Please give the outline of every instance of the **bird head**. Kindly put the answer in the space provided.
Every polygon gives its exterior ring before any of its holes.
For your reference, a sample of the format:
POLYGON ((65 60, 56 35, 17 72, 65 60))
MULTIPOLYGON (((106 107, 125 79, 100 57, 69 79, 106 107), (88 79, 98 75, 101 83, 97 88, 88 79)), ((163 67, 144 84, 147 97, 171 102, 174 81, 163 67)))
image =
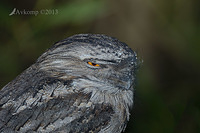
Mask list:
POLYGON ((74 80, 74 85, 80 88, 94 87, 103 91, 108 90, 106 91, 115 92, 120 89, 121 90, 127 90, 132 89, 131 85, 132 86, 135 79, 135 69, 137 65, 137 57, 136 53, 131 50, 127 45, 114 38, 105 35, 93 34, 78 34, 58 42, 49 49, 42 55, 38 59, 36 63, 41 71, 45 71, 50 75, 57 78, 65 80, 74 80))

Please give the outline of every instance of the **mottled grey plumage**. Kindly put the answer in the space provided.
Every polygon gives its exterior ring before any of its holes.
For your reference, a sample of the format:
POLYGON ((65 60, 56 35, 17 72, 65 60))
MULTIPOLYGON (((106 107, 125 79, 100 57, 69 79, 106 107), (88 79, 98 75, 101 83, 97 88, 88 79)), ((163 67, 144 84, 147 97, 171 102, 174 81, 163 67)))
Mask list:
POLYGON ((0 92, 0 132, 10 133, 15 132, 25 133, 26 132, 48 132, 77 133, 81 132, 118 133, 123 131, 129 118, 129 109, 133 104, 133 83, 135 80, 135 70, 137 63, 137 58, 135 53, 125 44, 116 39, 104 35, 92 34, 78 34, 58 42, 40 56, 36 62, 15 79, 6 85, 0 92))

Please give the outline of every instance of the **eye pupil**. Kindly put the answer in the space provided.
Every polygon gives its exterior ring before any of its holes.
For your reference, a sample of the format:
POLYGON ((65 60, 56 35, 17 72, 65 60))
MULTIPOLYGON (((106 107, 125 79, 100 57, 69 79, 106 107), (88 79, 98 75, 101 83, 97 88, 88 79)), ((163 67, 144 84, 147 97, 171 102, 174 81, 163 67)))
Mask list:
POLYGON ((87 62, 88 64, 92 66, 96 66, 96 67, 100 65, 95 63, 89 62, 87 62))
POLYGON ((98 64, 92 63, 93 66, 96 66, 98 64))

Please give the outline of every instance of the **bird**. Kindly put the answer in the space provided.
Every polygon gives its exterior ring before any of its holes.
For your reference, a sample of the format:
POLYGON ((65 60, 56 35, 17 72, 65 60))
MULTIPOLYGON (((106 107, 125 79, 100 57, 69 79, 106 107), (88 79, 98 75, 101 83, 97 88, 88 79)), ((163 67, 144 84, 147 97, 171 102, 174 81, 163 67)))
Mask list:
POLYGON ((130 116, 130 111, 133 106, 137 64, 137 54, 126 44, 113 37, 101 34, 77 34, 57 42, 44 52, 36 61, 13 80, 3 87, 0 91, 0 132, 5 133, 77 133, 119 133, 124 132, 130 116))

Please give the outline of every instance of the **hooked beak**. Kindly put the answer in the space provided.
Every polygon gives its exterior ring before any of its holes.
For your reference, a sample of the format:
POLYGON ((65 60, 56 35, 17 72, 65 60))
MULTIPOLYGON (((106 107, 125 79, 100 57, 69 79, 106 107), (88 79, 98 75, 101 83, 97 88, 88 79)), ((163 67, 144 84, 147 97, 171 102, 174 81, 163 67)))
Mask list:
POLYGON ((117 65, 113 65, 113 68, 114 72, 110 75, 110 79, 114 82, 115 86, 116 86, 122 89, 126 89, 127 90, 132 89, 132 86, 135 80, 135 73, 134 75, 135 69, 135 64, 133 63, 133 59, 131 58, 127 58, 129 59, 126 59, 122 61, 118 64, 117 65))

